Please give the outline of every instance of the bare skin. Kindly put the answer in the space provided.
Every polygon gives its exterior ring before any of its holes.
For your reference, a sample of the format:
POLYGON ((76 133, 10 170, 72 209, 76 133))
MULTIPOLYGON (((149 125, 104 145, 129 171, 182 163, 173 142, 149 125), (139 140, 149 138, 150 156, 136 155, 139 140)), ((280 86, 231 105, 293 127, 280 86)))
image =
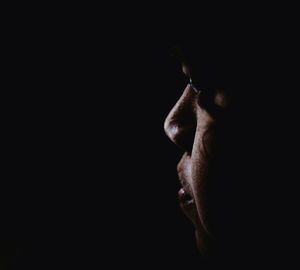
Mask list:
MULTIPOLYGON (((182 158, 178 164, 177 168, 179 179, 183 187, 179 192, 179 196, 181 208, 194 225, 196 236, 197 246, 202 254, 208 254, 212 245, 214 236, 210 229, 207 213, 207 194, 206 190, 207 184, 210 179, 209 160, 206 153, 212 151, 214 140, 213 132, 216 120, 209 110, 199 105, 199 101, 202 95, 196 92, 192 85, 188 84, 177 102, 170 112, 165 121, 164 126, 165 131, 170 140, 184 151, 182 158)), ((229 106, 229 99, 223 89, 216 89, 212 101, 216 107, 225 108, 229 106)), ((183 73, 189 78, 191 74, 187 65, 183 65, 183 73)))

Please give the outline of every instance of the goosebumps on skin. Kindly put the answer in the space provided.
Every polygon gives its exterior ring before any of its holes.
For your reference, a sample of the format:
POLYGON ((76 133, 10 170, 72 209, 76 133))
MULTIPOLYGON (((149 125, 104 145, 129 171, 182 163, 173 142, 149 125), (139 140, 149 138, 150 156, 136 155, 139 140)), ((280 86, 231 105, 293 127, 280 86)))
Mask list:
POLYGON ((186 215, 191 221, 195 228, 197 244, 200 251, 203 255, 209 255, 216 252, 218 240, 216 237, 219 233, 219 225, 216 221, 221 210, 215 200, 221 188, 217 184, 219 180, 217 175, 220 170, 225 172, 222 168, 229 159, 222 161, 220 158, 226 156, 226 147, 221 146, 221 141, 226 141, 226 133, 231 133, 230 127, 230 112, 234 105, 231 98, 232 94, 232 89, 228 90, 228 85, 218 77, 215 77, 220 73, 219 68, 214 71, 210 65, 205 72, 205 66, 202 62, 198 66, 194 64, 199 57, 197 55, 193 61, 186 61, 182 59, 182 71, 189 81, 181 96, 170 112, 165 121, 164 126, 165 131, 170 140, 185 151, 177 167, 179 179, 182 185, 182 189, 179 192, 180 205, 186 215), (200 74, 203 70, 205 74, 200 74))
MULTIPOLYGON (((207 184, 209 174, 208 153, 212 147, 213 141, 212 139, 215 120, 208 111, 198 105, 198 95, 192 90, 189 84, 183 92, 183 94, 169 114, 165 122, 165 131, 171 140, 180 147, 186 151, 177 167, 180 180, 183 186, 179 195, 181 199, 181 206, 196 228, 196 234, 199 249, 203 253, 207 253, 213 236, 208 226, 206 202, 207 184), (184 136, 191 139, 188 143, 184 138, 184 136)), ((216 95, 213 101, 216 106, 225 106, 226 102, 226 97, 224 91, 219 91, 216 95)))

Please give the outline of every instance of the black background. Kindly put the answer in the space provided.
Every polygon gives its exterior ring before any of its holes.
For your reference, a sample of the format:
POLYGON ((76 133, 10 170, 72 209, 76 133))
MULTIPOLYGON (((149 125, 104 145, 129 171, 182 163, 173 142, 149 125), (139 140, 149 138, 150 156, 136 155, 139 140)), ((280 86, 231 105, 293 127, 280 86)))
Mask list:
POLYGON ((110 269, 120 265, 141 269, 148 267, 191 266, 199 262, 192 226, 179 209, 177 198, 179 185, 176 173, 176 165, 182 153, 170 142, 164 133, 163 126, 164 119, 180 95, 183 86, 179 75, 179 67, 170 56, 172 46, 176 44, 172 27, 168 24, 159 24, 155 18, 144 20, 142 25, 135 22, 141 18, 120 18, 115 26, 111 20, 99 19, 100 15, 89 16, 80 13, 73 16, 62 16, 58 21, 52 17, 40 18, 29 23, 16 25, 14 39, 9 40, 10 64, 16 73, 11 77, 12 87, 6 99, 9 114, 6 145, 8 149, 6 156, 8 173, 5 182, 3 201, 4 206, 1 251, 1 269, 64 269, 75 266, 101 268, 110 269))

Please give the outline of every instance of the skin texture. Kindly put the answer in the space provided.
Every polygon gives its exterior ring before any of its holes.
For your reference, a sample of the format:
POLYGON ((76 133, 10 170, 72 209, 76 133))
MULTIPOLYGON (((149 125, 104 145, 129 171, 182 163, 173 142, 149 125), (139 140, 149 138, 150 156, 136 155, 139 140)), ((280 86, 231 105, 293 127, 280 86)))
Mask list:
MULTIPOLYGON (((229 105, 229 99, 223 89, 214 89, 214 93, 212 99, 206 100, 203 93, 197 93, 190 84, 188 84, 177 102, 170 112, 165 121, 164 126, 165 132, 171 141, 185 152, 177 166, 178 176, 183 188, 179 192, 179 197, 186 199, 180 200, 180 204, 183 211, 191 221, 195 229, 197 245, 201 254, 205 255, 209 255, 214 248, 215 237, 210 225, 211 221, 209 220, 208 211, 209 207, 208 202, 210 198, 208 198, 208 185, 211 173, 210 166, 216 151, 215 146, 215 128, 217 124, 217 120, 210 110, 211 105, 220 109, 226 109, 229 105), (188 197, 183 197, 186 193, 188 197)), ((183 73, 189 78, 191 74, 188 65, 183 65, 183 73)))

